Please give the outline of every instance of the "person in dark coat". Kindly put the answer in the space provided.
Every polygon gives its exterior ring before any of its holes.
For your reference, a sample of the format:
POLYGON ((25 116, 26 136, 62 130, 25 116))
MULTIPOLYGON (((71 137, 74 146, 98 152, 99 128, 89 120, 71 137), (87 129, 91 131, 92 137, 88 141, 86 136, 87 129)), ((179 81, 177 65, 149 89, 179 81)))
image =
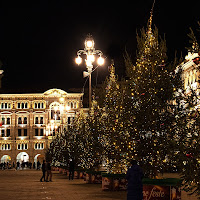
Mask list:
POLYGON ((74 167, 75 169, 74 161, 71 159, 69 163, 69 180, 72 179, 73 181, 74 175, 74 167))
POLYGON ((50 182, 48 181, 52 182, 52 174, 51 167, 51 163, 49 160, 47 163, 47 171, 46 182, 50 182), (48 179, 49 177, 49 181, 48 179))
POLYGON ((127 200, 142 200, 143 198, 143 186, 142 182, 143 174, 142 169, 137 165, 137 161, 136 160, 132 160, 131 162, 132 166, 128 169, 126 177, 128 181, 127 194, 127 200))
POLYGON ((42 172, 43 174, 40 180, 41 183, 42 181, 43 178, 45 182, 46 169, 46 162, 47 161, 43 160, 42 168, 42 172))

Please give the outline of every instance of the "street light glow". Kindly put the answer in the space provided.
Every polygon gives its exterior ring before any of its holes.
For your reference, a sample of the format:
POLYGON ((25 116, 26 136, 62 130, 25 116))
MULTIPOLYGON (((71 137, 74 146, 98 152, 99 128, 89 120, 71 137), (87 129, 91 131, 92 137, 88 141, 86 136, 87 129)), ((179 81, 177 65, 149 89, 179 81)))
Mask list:
POLYGON ((100 66, 104 64, 104 58, 103 58, 100 56, 97 60, 98 65, 100 65, 100 66))
POLYGON ((84 54, 86 55, 85 64, 86 62, 86 67, 88 71, 87 74, 88 72, 89 82, 89 107, 91 107, 91 77, 93 70, 93 63, 95 60, 95 55, 97 55, 100 57, 96 60, 99 66, 100 66, 104 64, 104 58, 102 57, 103 53, 99 50, 97 50, 94 48, 94 44, 95 44, 93 39, 91 35, 88 35, 88 36, 85 41, 85 48, 83 50, 79 50, 77 53, 78 57, 75 60, 78 65, 82 62, 82 57, 81 59, 80 55, 84 54))
POLYGON ((86 49, 90 49, 94 47, 94 41, 92 40, 87 40, 86 39, 85 44, 86 49))
POLYGON ((76 64, 80 65, 82 61, 82 59, 79 55, 75 60, 76 64))
POLYGON ((94 63, 95 59, 94 55, 88 55, 87 58, 88 61, 92 63, 93 61, 94 63))

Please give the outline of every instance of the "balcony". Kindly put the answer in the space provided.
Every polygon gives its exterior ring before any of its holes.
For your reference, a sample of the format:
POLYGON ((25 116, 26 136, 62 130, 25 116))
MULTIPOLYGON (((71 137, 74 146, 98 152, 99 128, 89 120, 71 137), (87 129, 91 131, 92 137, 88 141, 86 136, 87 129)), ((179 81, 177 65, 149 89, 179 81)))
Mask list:
POLYGON ((9 137, 2 136, 1 138, 0 136, 0 140, 11 140, 12 139, 10 135, 9 137))
POLYGON ((40 139, 45 139, 47 137, 45 136, 33 136, 33 139, 42 140, 40 139))

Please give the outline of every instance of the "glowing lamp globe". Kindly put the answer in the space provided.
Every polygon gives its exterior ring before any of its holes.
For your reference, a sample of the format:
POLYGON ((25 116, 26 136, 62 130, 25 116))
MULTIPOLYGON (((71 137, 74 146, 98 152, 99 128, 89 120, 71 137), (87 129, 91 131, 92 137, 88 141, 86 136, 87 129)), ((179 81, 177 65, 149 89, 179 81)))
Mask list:
POLYGON ((85 45, 86 49, 90 49, 94 48, 94 40, 89 39, 85 41, 85 45))
POLYGON ((100 65, 100 66, 104 64, 104 58, 103 58, 100 56, 97 60, 98 65, 100 65))
POLYGON ((75 60, 76 64, 80 65, 82 61, 82 59, 79 55, 75 60))
POLYGON ((92 63, 93 61, 94 63, 95 59, 94 55, 88 55, 87 58, 88 61, 92 63))

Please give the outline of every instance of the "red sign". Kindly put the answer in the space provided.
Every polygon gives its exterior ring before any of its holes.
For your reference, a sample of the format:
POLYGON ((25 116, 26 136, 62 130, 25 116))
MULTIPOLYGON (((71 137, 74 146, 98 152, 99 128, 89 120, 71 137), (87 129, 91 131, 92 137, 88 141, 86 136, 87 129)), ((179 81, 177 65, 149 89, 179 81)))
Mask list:
POLYGON ((181 200, 181 192, 180 188, 172 186, 167 186, 149 185, 144 185, 143 188, 143 200, 181 200))

